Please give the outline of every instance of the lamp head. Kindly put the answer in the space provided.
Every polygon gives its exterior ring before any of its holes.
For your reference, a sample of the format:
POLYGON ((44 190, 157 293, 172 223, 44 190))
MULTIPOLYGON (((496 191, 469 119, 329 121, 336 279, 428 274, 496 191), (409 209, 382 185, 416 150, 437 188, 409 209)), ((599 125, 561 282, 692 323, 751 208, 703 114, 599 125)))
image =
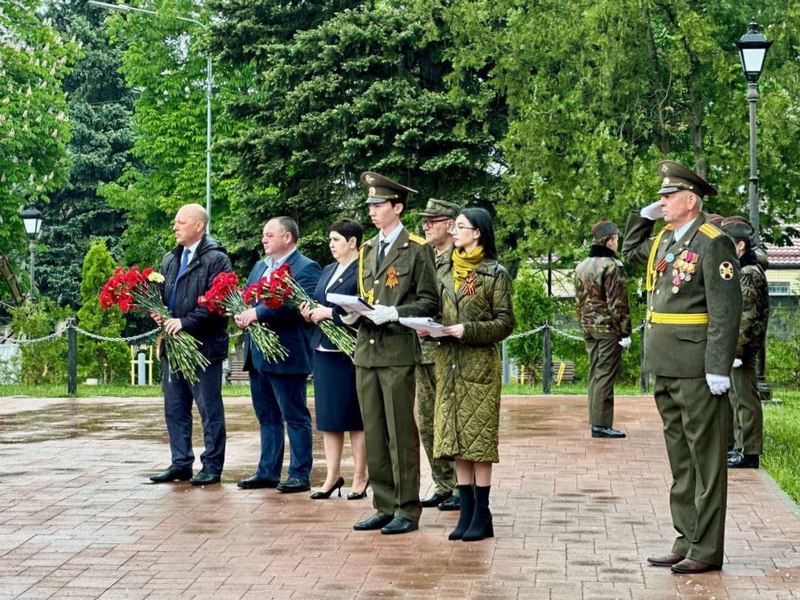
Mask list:
POLYGON ((740 59, 743 71, 748 82, 753 83, 757 82, 761 74, 767 51, 773 42, 767 40, 765 36, 758 30, 758 26, 754 19, 750 21, 748 28, 748 32, 742 36, 736 44, 740 54, 740 59))

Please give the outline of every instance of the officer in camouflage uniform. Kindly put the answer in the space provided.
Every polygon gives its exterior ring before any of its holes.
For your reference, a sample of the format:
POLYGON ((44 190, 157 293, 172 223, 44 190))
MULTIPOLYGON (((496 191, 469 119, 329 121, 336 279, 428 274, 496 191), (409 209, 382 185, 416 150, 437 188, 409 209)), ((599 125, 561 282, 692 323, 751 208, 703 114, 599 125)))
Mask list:
POLYGON ((622 263, 617 257, 619 231, 616 225, 608 221, 599 221, 592 229, 593 242, 588 257, 579 263, 575 270, 576 310, 589 357, 588 403, 592 438, 625 438, 626 434, 613 428, 614 402, 614 382, 619 370, 623 348, 630 347, 631 323, 626 280, 622 263))
POLYGON ((377 511, 374 515, 353 525, 356 530, 380 530, 384 534, 401 534, 417 530, 421 509, 419 497, 419 438, 414 416, 415 381, 414 376, 415 365, 421 358, 417 332, 398 324, 399 317, 433 317, 438 311, 438 295, 433 249, 422 238, 409 234, 400 221, 409 194, 415 191, 376 173, 365 172, 361 179, 368 187, 368 206, 371 220, 381 232, 360 247, 358 270, 359 294, 374 307, 360 318, 354 360, 356 371, 356 384, 364 425, 370 481, 373 492, 373 504, 377 511))
MULTIPOLYGON (((434 438, 434 419, 436 390, 435 367, 435 355, 438 341, 421 340, 422 360, 416 365, 417 407, 420 437, 431 467, 434 490, 431 495, 421 500, 422 508, 437 507, 441 510, 459 510, 460 506, 456 476, 453 462, 434 458, 433 450, 434 438)), ((437 281, 452 268, 453 238, 449 231, 454 225, 461 208, 452 202, 431 198, 421 213, 426 241, 434 248, 437 274, 437 281)))
POLYGON ((735 358, 731 375, 733 392, 730 396, 733 418, 735 449, 728 454, 728 468, 758 468, 762 445, 763 417, 761 403, 757 389, 758 357, 764 342, 769 318, 769 305, 768 286, 765 272, 760 264, 753 247, 754 228, 747 220, 740 217, 731 217, 722 221, 721 228, 734 242, 740 263, 740 272, 743 307, 735 358))
POLYGON ((691 574, 720 569, 723 561, 727 489, 727 477, 724 410, 737 341, 742 304, 738 263, 733 242, 716 227, 707 223, 701 208, 704 195, 716 195, 717 191, 700 176, 678 163, 662 160, 658 168, 662 182, 658 201, 629 216, 622 253, 627 260, 646 265, 648 301, 645 335, 646 366, 649 372, 655 375, 655 401, 663 422, 663 429, 673 480, 670 492, 670 506, 674 526, 678 534, 671 551, 665 555, 648 557, 649 564, 671 568, 673 572, 691 574), (668 224, 651 238, 655 220, 662 216, 668 224))

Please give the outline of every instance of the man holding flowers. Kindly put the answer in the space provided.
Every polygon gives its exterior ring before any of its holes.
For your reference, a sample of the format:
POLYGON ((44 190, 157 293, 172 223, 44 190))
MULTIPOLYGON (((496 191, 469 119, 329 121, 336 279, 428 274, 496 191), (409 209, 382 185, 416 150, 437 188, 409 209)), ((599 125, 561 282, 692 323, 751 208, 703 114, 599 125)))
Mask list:
POLYGON ((166 335, 176 336, 180 332, 186 332, 201 343, 199 350, 210 364, 203 370, 198 369, 195 377, 186 378, 183 373, 171 371, 168 360, 163 351, 161 357, 166 424, 168 429, 172 459, 170 467, 161 473, 150 478, 155 483, 189 480, 192 485, 219 484, 224 462, 226 438, 224 411, 221 391, 222 379, 222 363, 228 353, 227 317, 210 311, 198 303, 198 298, 210 288, 214 279, 219 273, 232 271, 232 266, 226 250, 221 244, 203 233, 209 218, 206 210, 198 204, 187 204, 180 208, 175 217, 173 229, 178 245, 163 258, 160 272, 164 276, 162 299, 173 317, 166 319, 153 312, 151 316, 163 328, 166 335), (193 477, 192 420, 192 401, 197 404, 203 427, 205 450, 201 456, 202 470, 193 477))
MULTIPOLYGON (((264 324, 273 330, 288 353, 284 359, 270 360, 252 343, 249 333, 245 333, 244 368, 249 372, 252 402, 260 430, 260 459, 255 474, 239 482, 238 486, 243 489, 276 488, 285 494, 311 490, 309 478, 312 465, 312 433, 311 418, 307 406, 306 383, 312 368, 313 349, 310 344, 311 327, 303 318, 297 308, 288 303, 268 306, 265 302, 260 302, 235 316, 235 323, 243 329, 256 322, 264 324), (287 479, 280 481, 284 455, 285 428, 288 432, 290 448, 290 460, 287 479)), ((266 257, 254 266, 247 281, 248 285, 256 284, 287 264, 295 281, 308 295, 314 292, 321 273, 320 265, 300 253, 296 246, 300 234, 295 220, 281 215, 268 221, 263 228, 262 243, 266 257)))

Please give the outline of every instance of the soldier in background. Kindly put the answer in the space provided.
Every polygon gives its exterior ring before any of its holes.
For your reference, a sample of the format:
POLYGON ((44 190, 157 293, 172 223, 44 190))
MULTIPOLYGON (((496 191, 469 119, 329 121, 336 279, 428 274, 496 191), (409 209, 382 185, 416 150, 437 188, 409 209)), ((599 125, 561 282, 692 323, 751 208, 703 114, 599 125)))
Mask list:
POLYGON ((727 491, 725 431, 725 410, 742 306, 737 259, 733 242, 716 227, 707 223, 702 208, 703 196, 717 194, 717 190, 696 173, 673 161, 662 161, 658 167, 661 183, 658 201, 629 216, 621 254, 629 261, 646 265, 648 300, 645 335, 646 369, 656 377, 654 395, 661 419, 673 481, 670 490, 670 509, 677 537, 669 553, 646 558, 653 566, 670 567, 674 573, 693 574, 720 569, 723 561, 727 491), (668 224, 652 237, 655 221, 662 216, 668 224))
MULTIPOLYGON (((428 340, 421 340, 422 357, 415 370, 417 407, 420 437, 431 467, 434 490, 431 495, 421 500, 422 508, 437 507, 443 511, 460 509, 457 481, 453 462, 434 458, 433 450, 434 440, 434 420, 436 389, 435 366, 435 352, 439 342, 428 340)), ((420 214, 423 219, 423 228, 426 240, 434 249, 438 282, 442 276, 452 269, 453 236, 448 232, 453 226, 461 208, 454 203, 434 198, 430 198, 425 208, 420 214)))
POLYGON ((754 250, 753 241, 754 227, 742 217, 729 217, 722 222, 721 228, 734 242, 740 263, 740 278, 743 302, 743 307, 735 358, 732 371, 732 393, 730 398, 733 417, 734 439, 734 450, 728 454, 728 468, 758 468, 762 446, 763 413, 757 389, 758 357, 764 342, 769 318, 769 299, 766 275, 754 250))
POLYGON ((630 347, 631 323, 628 296, 622 262, 617 257, 619 231, 616 225, 608 221, 599 221, 592 229, 593 242, 588 257, 578 264, 575 270, 576 310, 589 357, 588 402, 592 438, 624 438, 627 434, 612 427, 614 411, 614 382, 619 370, 623 348, 630 347))

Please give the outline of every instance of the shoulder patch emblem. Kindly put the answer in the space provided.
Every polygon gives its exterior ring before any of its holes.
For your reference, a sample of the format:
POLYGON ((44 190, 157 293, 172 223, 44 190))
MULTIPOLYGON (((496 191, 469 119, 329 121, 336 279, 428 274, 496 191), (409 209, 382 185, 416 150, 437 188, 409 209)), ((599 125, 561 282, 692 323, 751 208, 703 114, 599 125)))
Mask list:
POLYGON ((720 264, 719 269, 720 275, 723 280, 732 280, 734 273, 734 269, 732 263, 728 261, 725 261, 720 264))
POLYGON ((707 223, 705 223, 699 227, 699 231, 701 232, 709 238, 713 239, 724 233, 714 225, 707 223))
POLYGON ((425 238, 423 237, 418 236, 414 234, 409 234, 409 240, 417 244, 422 245, 426 244, 427 242, 425 238))

